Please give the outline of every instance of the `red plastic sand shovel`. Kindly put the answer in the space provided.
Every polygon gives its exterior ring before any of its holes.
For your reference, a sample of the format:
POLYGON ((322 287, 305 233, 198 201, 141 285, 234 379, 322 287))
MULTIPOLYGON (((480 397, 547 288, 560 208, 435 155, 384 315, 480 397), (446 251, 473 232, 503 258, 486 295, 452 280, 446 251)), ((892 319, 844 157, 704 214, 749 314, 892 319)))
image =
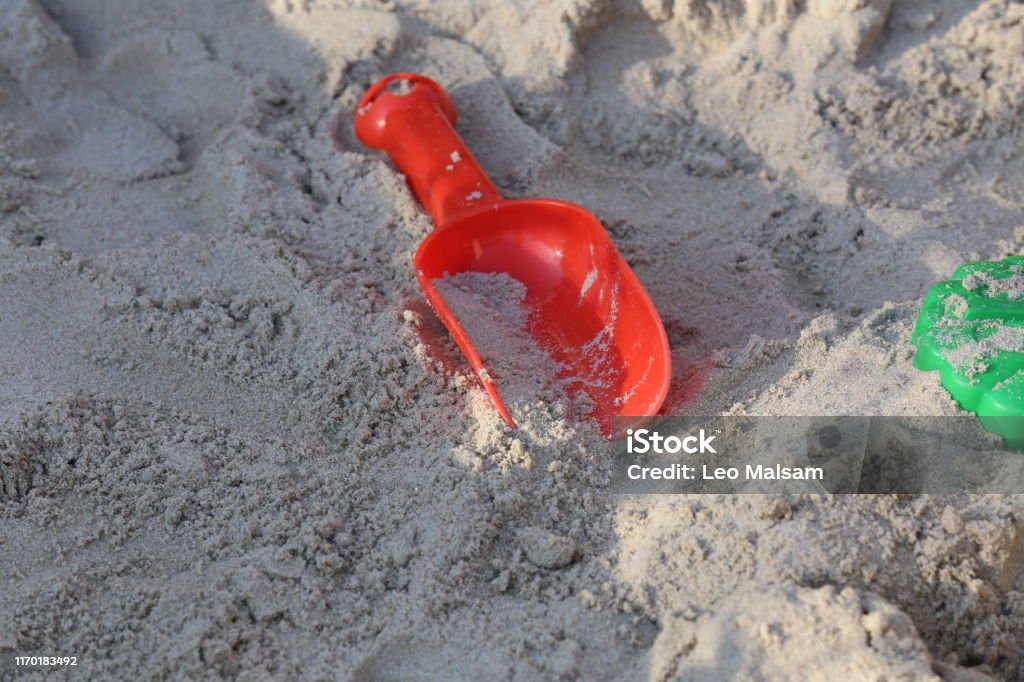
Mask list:
POLYGON ((454 130, 457 115, 448 93, 436 82, 418 74, 400 73, 383 78, 367 91, 357 108, 355 128, 358 137, 367 146, 384 151, 406 178, 438 228, 421 243, 415 257, 416 274, 428 299, 482 381, 502 417, 511 426, 516 426, 472 341, 433 284, 433 280, 462 272, 505 273, 524 284, 529 311, 527 332, 562 366, 560 377, 572 399, 584 392, 603 433, 612 439, 646 421, 658 411, 666 395, 671 375, 669 344, 658 313, 644 289, 596 218, 576 205, 550 199, 504 200, 454 130))

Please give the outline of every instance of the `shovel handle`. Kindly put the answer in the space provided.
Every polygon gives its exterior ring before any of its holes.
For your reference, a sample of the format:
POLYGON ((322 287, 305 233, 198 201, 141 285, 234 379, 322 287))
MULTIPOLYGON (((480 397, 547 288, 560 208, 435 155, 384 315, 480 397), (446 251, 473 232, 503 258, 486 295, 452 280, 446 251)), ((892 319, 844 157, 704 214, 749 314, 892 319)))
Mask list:
POLYGON ((384 151, 396 166, 407 178, 416 196, 432 217, 436 225, 440 226, 461 215, 494 205, 501 200, 501 195, 488 178, 455 130, 457 113, 447 92, 436 82, 421 75, 409 73, 396 73, 381 79, 368 90, 360 101, 355 115, 355 128, 358 138, 369 147, 384 151), (408 88, 406 93, 387 90, 388 84, 403 81, 408 88))

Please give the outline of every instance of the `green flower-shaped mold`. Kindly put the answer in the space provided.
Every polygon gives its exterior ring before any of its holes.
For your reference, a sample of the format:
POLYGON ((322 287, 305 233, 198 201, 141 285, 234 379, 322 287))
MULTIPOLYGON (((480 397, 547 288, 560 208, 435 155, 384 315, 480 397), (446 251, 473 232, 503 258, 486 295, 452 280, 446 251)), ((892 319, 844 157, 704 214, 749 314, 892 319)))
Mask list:
POLYGON ((914 361, 915 366, 924 370, 939 370, 942 384, 963 409, 976 413, 985 429, 1002 436, 1009 448, 1024 449, 1024 256, 997 261, 985 261, 966 264, 958 269, 950 280, 937 283, 927 294, 911 340, 918 348, 914 361))

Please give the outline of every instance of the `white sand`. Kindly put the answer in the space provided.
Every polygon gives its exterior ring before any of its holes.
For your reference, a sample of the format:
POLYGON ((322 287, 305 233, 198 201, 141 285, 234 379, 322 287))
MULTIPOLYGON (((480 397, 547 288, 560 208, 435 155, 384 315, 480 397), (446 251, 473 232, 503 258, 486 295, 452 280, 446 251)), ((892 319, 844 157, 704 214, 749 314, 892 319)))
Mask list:
POLYGON ((965 261, 1019 254, 1024 242, 1024 4, 1003 0, 810 0, 804 4, 763 0, 571 0, 435 2, 3 0, 0 11, 0 651, 76 655, 89 678, 184 677, 406 679, 979 679, 1024 677, 1024 508, 1016 497, 612 497, 599 442, 557 402, 541 406, 516 433, 505 428, 452 346, 423 342, 437 327, 416 286, 411 254, 432 227, 393 168, 355 142, 350 123, 357 99, 376 78, 396 70, 422 71, 448 86, 461 113, 460 130, 496 184, 509 196, 552 196, 580 203, 599 216, 652 295, 669 331, 677 380, 671 406, 694 414, 955 414, 935 375, 913 370, 909 334, 925 290, 965 261))
POLYGON ((526 289, 522 283, 505 274, 465 273, 437 279, 433 283, 453 314, 462 326, 484 363, 484 381, 493 381, 517 423, 527 418, 529 410, 535 406, 541 409, 562 399, 561 385, 557 380, 560 367, 539 345, 529 332, 529 308, 525 305, 526 289))

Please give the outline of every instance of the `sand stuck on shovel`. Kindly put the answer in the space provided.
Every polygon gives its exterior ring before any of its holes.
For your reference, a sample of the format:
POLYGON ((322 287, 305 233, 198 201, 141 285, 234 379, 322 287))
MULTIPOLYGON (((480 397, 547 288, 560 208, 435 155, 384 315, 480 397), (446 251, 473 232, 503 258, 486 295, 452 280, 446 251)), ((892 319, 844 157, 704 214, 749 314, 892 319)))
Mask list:
MULTIPOLYGON (((530 310, 526 302, 527 294, 524 284, 505 273, 464 272, 457 275, 436 279, 433 283, 476 347, 487 368, 482 380, 494 382, 516 421, 527 420, 539 409, 564 410, 567 406, 565 368, 550 355, 530 333, 530 310)), ((573 413, 584 416, 589 412, 586 394, 576 397, 572 404, 573 413)))

